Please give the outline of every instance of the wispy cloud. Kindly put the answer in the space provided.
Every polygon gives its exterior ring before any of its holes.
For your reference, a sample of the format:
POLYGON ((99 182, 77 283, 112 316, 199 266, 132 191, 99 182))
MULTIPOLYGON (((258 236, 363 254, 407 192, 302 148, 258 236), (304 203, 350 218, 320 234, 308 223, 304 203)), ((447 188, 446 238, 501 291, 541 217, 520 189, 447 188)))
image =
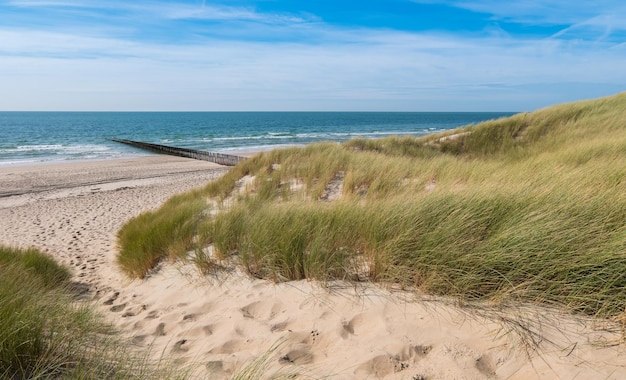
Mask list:
MULTIPOLYGON (((578 83, 626 83, 626 75, 621 69, 624 53, 620 51, 609 53, 591 47, 565 42, 547 41, 461 38, 457 36, 359 30, 355 33, 325 29, 324 33, 338 35, 333 44, 315 45, 300 43, 239 42, 212 40, 193 45, 164 47, 153 43, 130 43, 126 40, 79 38, 65 35, 0 31, 0 42, 0 49, 5 55, 0 66, 0 73, 23 73, 19 92, 43 87, 65 95, 56 97, 67 100, 66 108, 76 103, 78 96, 81 104, 89 103, 88 108, 97 108, 104 97, 108 108, 124 108, 128 100, 131 95, 144 99, 156 99, 153 104, 171 109, 262 109, 273 102, 275 109, 313 109, 358 108, 351 103, 361 100, 360 109, 419 109, 422 103, 432 110, 449 104, 450 99, 436 101, 440 93, 460 98, 499 93, 500 102, 508 98, 502 94, 519 96, 518 89, 533 83, 570 83, 574 77, 578 83), (603 61, 590 70, 589 60, 603 61)), ((503 109, 497 101, 482 109, 503 109)), ((15 77, 0 76, 0 82, 14 81, 15 77)))
POLYGON ((626 11, 623 1, 619 0, 598 0, 591 3, 573 3, 568 0, 531 0, 508 2, 510 1, 487 0, 413 0, 416 2, 446 4, 451 6, 492 15, 497 19, 508 20, 514 22, 529 24, 542 24, 561 25, 565 23, 578 23, 598 15, 613 14, 626 11))
POLYGON ((599 0, 587 3, 573 3, 568 0, 529 0, 512 2, 493 0, 412 0, 418 3, 441 4, 485 14, 490 15, 493 20, 531 26, 560 26, 564 27, 557 33, 552 35, 553 38, 574 38, 594 40, 599 39, 607 39, 612 35, 626 30, 626 4, 621 0, 599 0))
POLYGON ((22 29, 87 36, 107 39, 112 38, 122 38, 137 42, 156 41, 171 44, 193 44, 204 38, 239 40, 301 40, 309 37, 308 28, 310 24, 316 24, 320 22, 314 15, 273 12, 260 12, 249 6, 231 6, 217 4, 145 1, 131 2, 109 1, 100 3, 91 1, 79 0, 11 0, 7 11, 14 12, 10 17, 14 29, 22 29))
POLYGON ((315 17, 306 18, 299 16, 287 14, 269 14, 257 12, 254 8, 246 7, 217 6, 203 4, 201 7, 187 6, 169 6, 157 8, 159 13, 166 18, 177 19, 225 20, 242 20, 272 23, 287 23, 287 24, 313 21, 317 21, 315 17))
POLYGON ((552 36, 555 38, 562 38, 564 37, 602 40, 611 40, 613 36, 617 37, 613 41, 620 43, 624 41, 626 29, 626 24, 623 22, 626 17, 626 12, 623 14, 606 14, 590 18, 580 22, 575 23, 565 28, 552 36))
POLYGON ((29 8, 65 8, 88 9, 114 10, 137 14, 144 17, 148 16, 166 19, 191 19, 214 20, 241 20, 277 23, 283 22, 288 23, 304 22, 317 19, 310 15, 304 17, 300 15, 269 13, 263 13, 256 11, 254 7, 248 6, 231 6, 220 4, 208 4, 204 1, 196 4, 152 1, 144 2, 127 2, 115 1, 97 2, 81 0, 11 0, 6 3, 12 7, 29 8))
POLYGON ((93 7, 94 3, 90 6, 90 4, 83 1, 61 0, 60 1, 54 0, 10 0, 5 2, 7 5, 17 7, 67 7, 93 7))

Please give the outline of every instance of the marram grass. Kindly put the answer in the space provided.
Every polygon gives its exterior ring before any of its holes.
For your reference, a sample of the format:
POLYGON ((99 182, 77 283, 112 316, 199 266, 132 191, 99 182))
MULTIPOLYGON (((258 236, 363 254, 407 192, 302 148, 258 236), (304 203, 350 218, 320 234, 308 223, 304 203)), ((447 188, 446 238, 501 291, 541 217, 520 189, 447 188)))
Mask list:
POLYGON ((127 344, 115 338, 112 328, 103 322, 89 307, 76 303, 72 297, 69 271, 47 256, 34 249, 23 250, 0 246, 0 379, 129 379, 175 378, 168 369, 160 371, 145 359, 132 352, 127 344))
POLYGON ((120 247, 120 254, 118 260, 120 267, 128 274, 132 276, 143 277, 164 258, 168 257, 175 258, 182 256, 193 247, 193 238, 196 233, 197 222, 207 204, 192 193, 191 200, 189 196, 180 196, 174 197, 164 204, 158 212, 149 212, 139 215, 117 234, 120 247))
POLYGON ((609 98, 560 105, 420 138, 398 137, 373 140, 356 139, 344 144, 325 143, 262 153, 238 165, 222 178, 197 191, 179 196, 157 211, 137 217, 120 231, 120 264, 133 257, 126 272, 139 278, 166 256, 180 257, 181 251, 213 244, 219 260, 235 258, 252 275, 279 281, 307 278, 381 281, 419 289, 427 293, 498 302, 519 301, 558 305, 575 312, 604 317, 619 317, 626 309, 626 93, 609 98), (340 193, 339 200, 328 196, 332 189, 340 193), (221 205, 219 214, 209 210, 215 204, 221 205), (243 178, 254 179, 246 185, 243 178))

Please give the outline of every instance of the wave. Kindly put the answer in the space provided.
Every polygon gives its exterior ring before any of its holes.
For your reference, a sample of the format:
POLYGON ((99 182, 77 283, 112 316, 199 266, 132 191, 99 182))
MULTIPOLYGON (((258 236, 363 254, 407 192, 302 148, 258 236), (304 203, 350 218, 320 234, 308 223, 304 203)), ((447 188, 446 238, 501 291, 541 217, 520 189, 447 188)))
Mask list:
POLYGON ((44 162, 51 162, 77 160, 89 160, 108 159, 122 157, 132 155, 122 150, 126 148, 117 149, 111 146, 95 144, 68 145, 56 144, 40 144, 38 145, 22 145, 0 149, 0 165, 23 165, 44 162))
POLYGON ((266 144, 264 145, 253 145, 233 147, 217 149, 216 152, 221 153, 253 153, 272 150, 274 149, 294 147, 300 146, 304 146, 306 144, 266 144))
MULTIPOLYGON (((216 142, 270 140, 292 140, 296 141, 301 140, 304 144, 310 140, 343 140, 356 137, 373 137, 403 135, 422 135, 439 131, 444 129, 428 129, 430 130, 406 131, 379 131, 347 132, 314 132, 300 133, 278 132, 272 132, 256 135, 235 136, 213 137, 185 139, 178 140, 179 143, 207 143, 216 142)), ((176 143, 171 139, 164 139, 160 142, 167 143, 176 143)))
POLYGON ((30 151, 43 151, 58 150, 63 148, 63 145, 51 144, 53 145, 23 145, 17 146, 14 150, 19 152, 30 151))
POLYGON ((44 160, 34 160, 30 159, 32 160, 0 160, 0 167, 12 166, 29 165, 44 162, 44 160))
POLYGON ((15 147, 7 148, 0 149, 0 152, 4 153, 19 152, 27 152, 48 151, 71 152, 77 152, 86 151, 90 152, 97 151, 104 151, 111 150, 111 147, 104 145, 91 144, 83 145, 72 145, 50 144, 43 144, 41 145, 20 145, 15 147))

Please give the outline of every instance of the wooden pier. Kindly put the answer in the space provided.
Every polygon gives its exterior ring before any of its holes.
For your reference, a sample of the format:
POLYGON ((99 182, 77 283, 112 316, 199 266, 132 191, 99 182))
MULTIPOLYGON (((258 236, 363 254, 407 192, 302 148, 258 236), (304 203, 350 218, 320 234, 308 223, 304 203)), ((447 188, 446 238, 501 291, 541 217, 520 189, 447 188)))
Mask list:
POLYGON ((113 138, 109 140, 116 142, 151 151, 158 153, 190 158, 199 160, 208 161, 222 165, 229 166, 234 166, 246 159, 246 157, 210 152, 196 150, 149 143, 123 139, 117 139, 113 138))

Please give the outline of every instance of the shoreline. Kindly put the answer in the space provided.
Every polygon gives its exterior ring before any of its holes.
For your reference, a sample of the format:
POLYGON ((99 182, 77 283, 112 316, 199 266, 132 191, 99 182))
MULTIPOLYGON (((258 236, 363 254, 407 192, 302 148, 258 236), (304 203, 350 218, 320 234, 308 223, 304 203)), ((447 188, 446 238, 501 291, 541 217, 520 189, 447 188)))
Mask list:
POLYGON ((21 161, 17 162, 11 161, 0 161, 0 170, 7 168, 17 168, 56 165, 66 165, 91 163, 104 162, 141 158, 153 155, 149 153, 140 154, 117 157, 105 158, 81 159, 48 160, 38 161, 21 161))
MULTIPOLYGON (((109 162, 113 163, 117 161, 133 160, 137 159, 140 160, 147 157, 164 156, 164 154, 149 152, 144 152, 120 157, 103 158, 62 160, 30 161, 26 162, 0 161, 0 173, 5 169, 9 170, 12 169, 20 169, 32 167, 47 166, 83 165, 96 164, 94 165, 103 164, 109 162)), ((269 147, 266 149, 256 149, 252 150, 248 149, 241 150, 235 150, 217 151, 212 153, 220 153, 250 158, 258 153, 268 152, 274 149, 288 148, 305 145, 278 145, 275 147, 269 147)))
POLYGON ((412 293, 392 292, 370 284, 332 284, 328 289, 308 281, 274 284, 246 276, 236 271, 203 276, 190 264, 164 263, 146 280, 128 280, 116 267, 116 234, 121 225, 138 214, 158 207, 173 195, 201 186, 230 170, 212 163, 170 156, 151 155, 139 158, 5 168, 0 166, 0 244, 24 247, 35 246, 71 268, 76 282, 87 289, 82 298, 93 303, 139 350, 150 350, 155 357, 194 367, 197 377, 228 378, 275 347, 265 365, 267 373, 295 371, 312 377, 409 379, 416 378, 440 379, 549 378, 601 378, 616 379, 626 377, 625 359, 620 345, 600 348, 594 346, 598 341, 620 339, 620 333, 602 331, 601 321, 584 320, 537 307, 522 307, 518 310, 498 311, 457 307, 451 303, 430 297, 421 298, 412 293), (514 323, 520 321, 539 330, 541 340, 535 350, 516 333, 514 323))

